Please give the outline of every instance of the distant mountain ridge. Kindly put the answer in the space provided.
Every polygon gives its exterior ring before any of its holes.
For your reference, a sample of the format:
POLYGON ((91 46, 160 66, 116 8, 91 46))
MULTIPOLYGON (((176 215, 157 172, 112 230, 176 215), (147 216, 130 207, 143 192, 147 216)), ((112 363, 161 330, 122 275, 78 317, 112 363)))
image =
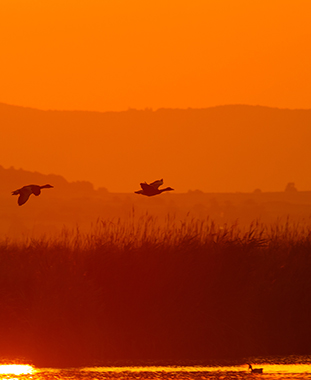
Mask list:
POLYGON ((205 192, 230 192, 241 191, 250 192, 257 188, 267 191, 282 191, 288 182, 295 182, 300 190, 311 190, 311 178, 308 171, 311 165, 310 145, 311 137, 311 110, 296 110, 272 108, 260 106, 234 105, 221 106, 202 109, 186 109, 130 110, 118 112, 66 111, 40 110, 8 105, 0 103, 0 122, 5 143, 0 152, 0 163, 5 167, 21 167, 40 172, 62 173, 70 182, 82 178, 98 187, 106 187, 113 192, 131 192, 142 181, 151 181, 163 177, 165 182, 182 192, 199 189, 205 192))
POLYGON ((238 104, 229 104, 197 108, 192 107, 182 108, 167 108, 163 107, 156 109, 154 109, 147 107, 143 109, 129 108, 127 110, 117 111, 100 111, 78 110, 72 110, 46 109, 42 109, 34 107, 16 105, 0 102, 0 109, 10 109, 14 111, 18 109, 22 111, 28 110, 38 112, 57 112, 64 113, 62 112, 71 113, 83 113, 106 114, 115 114, 133 112, 150 112, 173 111, 182 111, 180 112, 189 111, 200 111, 216 109, 223 108, 240 108, 240 107, 272 110, 276 110, 294 112, 311 112, 311 108, 285 108, 275 107, 260 105, 238 104))

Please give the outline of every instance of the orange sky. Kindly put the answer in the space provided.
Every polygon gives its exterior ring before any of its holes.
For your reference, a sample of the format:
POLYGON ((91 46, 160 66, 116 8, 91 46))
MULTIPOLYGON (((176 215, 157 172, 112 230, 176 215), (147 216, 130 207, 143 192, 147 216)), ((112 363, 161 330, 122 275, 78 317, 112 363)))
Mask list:
MULTIPOLYGON (((131 108, 139 109, 180 108, 201 108, 231 104, 243 104, 295 109, 300 108, 311 109, 311 29, 310 24, 311 0, 194 0, 190 1, 174 0, 51 0, 1 0, 0 11, 1 62, 0 81, 0 103, 50 110, 122 111, 131 108)), ((253 173, 254 181, 248 184, 243 178, 249 178, 247 172, 241 171, 241 180, 231 178, 223 167, 232 160, 232 152, 243 163, 245 158, 237 146, 250 145, 247 136, 233 137, 228 152, 219 146, 221 167, 213 169, 218 173, 211 185, 211 178, 207 178, 208 186, 200 182, 201 172, 189 184, 179 187, 177 178, 182 179, 185 165, 179 164, 181 155, 190 166, 200 144, 195 135, 187 148, 178 153, 177 141, 171 152, 158 152, 176 164, 172 167, 160 166, 156 156, 153 171, 148 167, 145 172, 135 163, 135 173, 125 169, 122 160, 120 169, 114 164, 115 175, 103 177, 100 169, 110 160, 104 157, 105 143, 98 151, 98 175, 90 172, 96 168, 93 160, 86 161, 95 153, 93 144, 88 151, 84 136, 80 141, 83 149, 71 145, 72 157, 77 157, 72 163, 66 149, 60 150, 58 144, 53 145, 49 135, 44 142, 48 158, 38 160, 37 153, 42 140, 38 141, 38 135, 29 124, 23 139, 4 137, 6 145, 0 160, 0 165, 62 175, 69 180, 89 180, 97 186, 104 186, 113 191, 131 191, 134 186, 124 181, 125 177, 135 178, 135 183, 164 177, 172 180, 180 191, 199 188, 205 191, 245 191, 263 186, 264 190, 283 190, 287 182, 295 181, 299 189, 310 190, 309 183, 304 183, 309 173, 304 174, 305 160, 299 161, 300 153, 309 157, 309 150, 301 152, 298 144, 297 153, 289 146, 282 147, 295 158, 291 159, 292 171, 288 174, 288 166, 275 160, 273 173, 285 172, 274 185, 274 173, 269 184, 253 173), (300 178, 295 176, 300 169, 300 178)), ((124 146, 120 142, 115 151, 118 158, 120 151, 131 149, 127 139, 124 146)), ((143 143, 147 149, 153 137, 152 130, 143 143)), ((254 150, 266 154, 258 142, 253 140, 254 150)), ((62 133, 64 127, 53 125, 56 132, 62 133)), ((276 126, 275 132, 283 133, 282 126, 276 126)), ((130 159, 141 153, 136 148, 130 159)), ((299 136, 303 142, 307 136, 299 136)), ((72 133, 69 126, 66 133, 72 133)))
POLYGON ((1 64, 0 81, 1 85, 0 102, 43 109, 75 109, 100 111, 170 107, 187 108, 207 107, 226 104, 248 104, 287 108, 310 108, 311 90, 311 29, 310 25, 311 1, 307 0, 235 0, 195 0, 189 1, 165 0, 56 0, 50 1, 2 0, 0 8, 1 64))

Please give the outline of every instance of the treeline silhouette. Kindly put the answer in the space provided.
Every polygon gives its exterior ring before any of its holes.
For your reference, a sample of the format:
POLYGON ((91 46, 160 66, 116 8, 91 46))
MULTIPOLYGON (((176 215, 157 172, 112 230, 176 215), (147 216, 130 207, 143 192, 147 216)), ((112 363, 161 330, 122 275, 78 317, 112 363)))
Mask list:
POLYGON ((0 165, 0 176, 1 186, 0 193, 10 193, 12 189, 17 188, 29 184, 46 183, 50 182, 53 183, 63 197, 74 196, 74 195, 85 194, 95 195, 97 192, 104 193, 108 191, 107 189, 101 188, 95 192, 93 184, 87 181, 82 181, 68 182, 62 175, 48 174, 48 175, 37 172, 33 172, 22 169, 16 169, 13 167, 6 169, 0 165))
POLYGON ((283 225, 266 226, 255 223, 242 230, 238 225, 219 227, 210 220, 201 221, 188 219, 180 221, 167 217, 165 228, 159 227, 153 217, 149 216, 136 220, 134 216, 131 222, 100 220, 89 234, 64 229, 56 239, 29 239, 20 244, 7 240, 0 241, 0 285, 1 297, 0 332, 1 338, 0 355, 7 357, 24 357, 38 366, 70 366, 120 364, 163 363, 207 363, 211 360, 230 359, 240 360, 244 357, 263 355, 311 354, 310 344, 311 330, 310 227, 292 224, 288 221, 283 225))
POLYGON ((87 232, 98 218, 117 220, 119 217, 127 221, 134 208, 137 218, 148 213, 158 218, 158 222, 163 225, 167 214, 173 215, 177 219, 183 220, 188 214, 192 217, 199 219, 204 219, 208 216, 216 222, 222 225, 234 223, 238 221, 240 225, 249 225, 253 220, 257 219, 264 223, 270 223, 284 222, 289 214, 292 221, 303 223, 310 220, 311 212, 311 191, 298 191, 293 183, 284 184, 284 191, 272 193, 260 191, 256 189, 251 193, 205 193, 199 190, 178 193, 178 188, 173 192, 165 193, 158 197, 147 198, 133 193, 138 187, 134 187, 132 193, 111 193, 105 188, 94 189, 93 183, 85 181, 69 182, 61 176, 53 174, 49 175, 12 168, 6 169, 0 166, 0 180, 3 185, 0 190, 0 236, 18 239, 29 237, 39 238, 43 235, 59 234, 65 225, 70 228, 79 225, 80 231, 87 232), (26 204, 18 208, 16 198, 10 193, 26 184, 47 184, 51 184, 55 187, 42 197, 34 198, 30 197, 26 204))

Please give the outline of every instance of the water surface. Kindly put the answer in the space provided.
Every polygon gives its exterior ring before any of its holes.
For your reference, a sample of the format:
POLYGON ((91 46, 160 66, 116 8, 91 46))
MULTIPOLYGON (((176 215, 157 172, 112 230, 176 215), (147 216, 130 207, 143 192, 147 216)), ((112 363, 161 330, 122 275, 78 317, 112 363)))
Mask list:
POLYGON ((263 374, 253 374, 249 372, 247 364, 232 366, 152 366, 140 367, 136 366, 126 367, 94 367, 78 368, 58 369, 46 368, 40 369, 33 367, 18 368, 18 366, 5 368, 0 365, 0 379, 13 380, 47 380, 58 379, 67 380, 71 379, 96 380, 114 379, 117 380, 133 379, 138 380, 156 379, 171 380, 175 379, 186 380, 217 380, 224 380, 253 379, 260 378, 268 380, 296 379, 294 380, 311 379, 311 363, 307 362, 303 363, 273 363, 270 361, 257 363, 252 362, 253 368, 263 368, 263 374))

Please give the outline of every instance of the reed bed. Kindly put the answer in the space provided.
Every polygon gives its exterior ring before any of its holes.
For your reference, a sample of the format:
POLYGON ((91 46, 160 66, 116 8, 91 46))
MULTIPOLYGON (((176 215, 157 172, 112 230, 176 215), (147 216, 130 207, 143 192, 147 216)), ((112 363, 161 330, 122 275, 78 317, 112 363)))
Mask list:
POLYGON ((204 220, 192 219, 189 214, 183 221, 168 215, 163 222, 148 214, 136 219, 134 211, 128 219, 98 220, 86 234, 77 227, 73 231, 66 228, 57 236, 44 236, 39 239, 26 238, 18 241, 4 239, 0 241, 0 332, 2 339, 0 356, 25 356, 38 365, 52 365, 59 366, 105 364, 115 361, 124 362, 130 360, 134 363, 152 360, 171 362, 193 360, 200 362, 215 358, 227 358, 258 355, 310 354, 311 280, 311 231, 308 223, 292 223, 289 219, 265 226, 258 220, 243 228, 237 223, 230 225, 218 225, 208 218, 204 220))
POLYGON ((156 245, 163 245, 167 247, 175 247, 195 241, 198 245, 215 244, 231 244, 245 246, 251 245, 258 246, 269 246, 273 244, 288 245, 300 243, 305 244, 310 240, 311 232, 311 225, 306 222, 291 221, 289 217, 284 221, 278 220, 272 224, 265 224, 257 220, 246 226, 240 226, 238 222, 230 224, 217 224, 208 218, 203 220, 192 218, 188 216, 183 220, 178 220, 169 213, 163 221, 147 213, 143 216, 136 219, 134 210, 132 215, 127 219, 107 220, 98 219, 91 227, 89 232, 81 232, 78 225, 73 230, 64 226, 61 232, 55 236, 49 236, 43 235, 39 238, 23 237, 17 241, 7 238, 0 240, 0 249, 4 250, 11 248, 25 250, 33 248, 50 249, 56 248, 71 251, 88 251, 109 245, 119 249, 124 249, 125 247, 138 248, 145 244, 156 245))

